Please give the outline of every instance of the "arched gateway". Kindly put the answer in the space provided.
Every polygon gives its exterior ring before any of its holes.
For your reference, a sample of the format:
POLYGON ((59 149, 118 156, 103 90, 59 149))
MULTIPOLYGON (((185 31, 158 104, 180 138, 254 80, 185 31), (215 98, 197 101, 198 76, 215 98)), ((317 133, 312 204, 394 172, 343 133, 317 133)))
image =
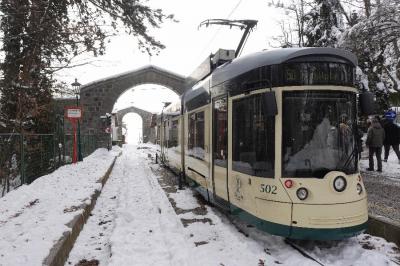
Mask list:
MULTIPOLYGON (((132 106, 133 107, 128 107, 117 111, 116 117, 117 121, 117 123, 120 127, 122 124, 122 120, 125 115, 129 113, 135 113, 139 115, 142 119, 142 133, 143 141, 146 142, 149 140, 150 136, 150 131, 152 120, 153 113, 152 115, 152 113, 132 106)), ((119 132, 120 135, 123 132, 119 132)))
POLYGON ((179 95, 182 95, 184 91, 185 78, 182 76, 160 68, 151 65, 133 71, 127 72, 107 78, 95 81, 82 86, 80 94, 81 102, 80 102, 83 107, 84 113, 81 129, 83 134, 96 134, 104 132, 104 126, 101 119, 107 113, 111 113, 114 105, 120 95, 130 88, 143 84, 155 84, 164 86, 174 91, 179 95))

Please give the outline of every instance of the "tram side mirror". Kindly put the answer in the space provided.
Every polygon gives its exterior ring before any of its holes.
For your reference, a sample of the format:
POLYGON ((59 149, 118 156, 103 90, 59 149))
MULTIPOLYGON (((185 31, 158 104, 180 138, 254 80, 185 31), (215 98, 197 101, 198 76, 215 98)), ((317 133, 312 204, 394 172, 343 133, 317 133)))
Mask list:
POLYGON ((371 115, 375 113, 375 105, 374 94, 370 92, 364 92, 359 95, 360 105, 360 110, 362 115, 371 115))
POLYGON ((276 101, 275 92, 271 91, 272 92, 266 92, 264 95, 265 111, 267 116, 274 116, 278 114, 278 111, 276 101))

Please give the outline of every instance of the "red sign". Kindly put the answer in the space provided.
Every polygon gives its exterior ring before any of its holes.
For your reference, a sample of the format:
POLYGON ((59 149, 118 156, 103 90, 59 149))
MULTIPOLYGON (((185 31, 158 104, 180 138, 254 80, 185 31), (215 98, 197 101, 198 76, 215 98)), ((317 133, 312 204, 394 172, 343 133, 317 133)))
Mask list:
POLYGON ((82 108, 79 106, 66 106, 65 108, 64 106, 65 114, 65 118, 66 118, 72 123, 73 131, 73 147, 72 162, 75 163, 77 162, 77 123, 82 117, 82 108))

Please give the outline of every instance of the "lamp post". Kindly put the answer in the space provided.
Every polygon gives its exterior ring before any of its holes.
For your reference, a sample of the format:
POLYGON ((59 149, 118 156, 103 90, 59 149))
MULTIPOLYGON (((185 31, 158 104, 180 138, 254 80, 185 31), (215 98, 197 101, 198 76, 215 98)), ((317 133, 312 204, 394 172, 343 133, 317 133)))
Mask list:
MULTIPOLYGON (((76 105, 78 108, 79 104, 80 88, 81 84, 77 81, 77 78, 75 78, 75 81, 71 84, 73 88, 74 92, 76 96, 76 105)), ((77 130, 78 140, 78 161, 83 161, 83 158, 81 148, 80 128, 80 122, 78 119, 78 126, 77 130)))

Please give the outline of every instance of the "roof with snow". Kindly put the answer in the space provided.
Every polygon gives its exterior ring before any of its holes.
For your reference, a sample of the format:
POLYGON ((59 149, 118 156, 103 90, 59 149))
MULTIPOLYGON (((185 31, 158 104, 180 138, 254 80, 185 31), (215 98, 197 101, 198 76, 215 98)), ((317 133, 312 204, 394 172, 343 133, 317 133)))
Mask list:
POLYGON ((85 89, 94 85, 101 83, 108 82, 127 77, 140 72, 149 71, 153 70, 165 73, 177 78, 182 79, 186 78, 184 76, 173 72, 154 65, 148 65, 141 67, 134 70, 125 72, 100 79, 90 82, 86 84, 82 85, 81 89, 85 89))

